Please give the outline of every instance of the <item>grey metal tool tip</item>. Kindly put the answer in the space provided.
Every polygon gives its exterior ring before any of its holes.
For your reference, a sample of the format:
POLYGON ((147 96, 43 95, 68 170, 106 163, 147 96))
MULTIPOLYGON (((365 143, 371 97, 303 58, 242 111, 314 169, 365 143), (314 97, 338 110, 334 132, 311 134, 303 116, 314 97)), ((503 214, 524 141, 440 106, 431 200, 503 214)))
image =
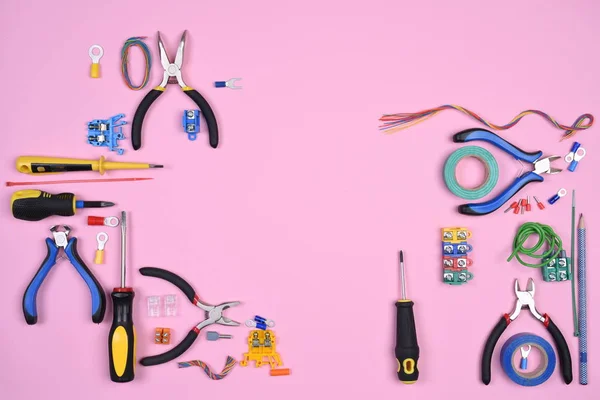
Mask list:
POLYGON ((401 262, 405 261, 403 259, 403 252, 401 249, 399 253, 399 258, 400 262, 401 262))
POLYGON ((164 166, 163 165, 155 164, 149 164, 149 168, 164 168, 164 166))
POLYGON ((100 202, 100 207, 110 207, 115 206, 115 203, 113 202, 109 202, 104 201, 100 202))

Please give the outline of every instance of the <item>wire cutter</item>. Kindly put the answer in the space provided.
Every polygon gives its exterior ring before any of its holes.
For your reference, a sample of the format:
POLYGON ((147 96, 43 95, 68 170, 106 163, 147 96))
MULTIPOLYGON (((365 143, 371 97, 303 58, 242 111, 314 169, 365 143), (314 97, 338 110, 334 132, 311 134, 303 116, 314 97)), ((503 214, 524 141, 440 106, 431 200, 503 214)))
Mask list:
POLYGON ((167 84, 178 83, 184 93, 194 101, 201 111, 206 121, 208 129, 210 146, 215 149, 218 145, 218 128, 215 115, 209 104, 199 92, 185 84, 183 80, 181 70, 182 68, 187 29, 182 35, 176 54, 175 62, 171 63, 162 40, 160 32, 158 32, 158 45, 161 64, 164 69, 162 82, 156 87, 147 93, 136 110, 132 124, 132 145, 134 150, 138 150, 142 144, 142 127, 145 115, 155 100, 166 90, 167 84))
POLYGON ((462 131, 453 136, 454 143, 462 143, 480 140, 487 142, 503 150, 517 159, 533 164, 534 170, 525 173, 516 178, 512 184, 496 197, 486 202, 463 204, 458 207, 458 212, 467 215, 485 215, 497 210, 518 192, 529 183, 534 182, 540 182, 544 181, 542 174, 557 174, 563 170, 551 166, 551 162, 561 158, 562 157, 554 155, 542 158, 543 154, 542 151, 527 153, 508 142, 492 132, 484 129, 476 128, 462 131))
POLYGON ((517 318, 523 308, 528 308, 532 315, 538 320, 543 323, 550 333, 555 343, 559 357, 563 379, 566 384, 570 384, 572 380, 572 362, 568 346, 562 333, 546 313, 542 316, 536 309, 534 298, 535 288, 533 279, 529 278, 526 291, 521 291, 518 280, 515 280, 515 292, 517 299, 514 311, 510 314, 504 314, 491 332, 486 342, 482 358, 481 372, 482 382, 487 385, 491 382, 491 361, 494 349, 498 340, 509 324, 517 318))
POLYGON ((189 349, 199 335, 200 330, 210 325, 215 324, 230 326, 239 326, 240 323, 223 316, 223 312, 228 308, 239 305, 239 301, 226 302, 215 306, 203 303, 190 285, 181 277, 169 271, 163 269, 151 267, 143 267, 138 270, 144 276, 154 277, 163 279, 177 286, 193 304, 204 311, 206 319, 196 325, 178 345, 166 352, 158 355, 141 358, 140 363, 144 366, 150 366, 162 364, 170 361, 178 357, 189 349))
POLYGON ((37 320, 37 313, 36 300, 37 294, 44 280, 50 271, 57 262, 57 257, 62 247, 67 257, 80 275, 86 283, 90 291, 92 299, 92 322, 97 323, 102 322, 105 313, 106 303, 105 293, 102 287, 80 257, 77 251, 77 237, 68 238, 71 228, 66 225, 62 226, 63 230, 58 229, 62 227, 58 225, 50 228, 53 238, 46 238, 47 255, 42 264, 27 288, 24 294, 23 301, 23 310, 26 322, 30 325, 36 324, 37 320))

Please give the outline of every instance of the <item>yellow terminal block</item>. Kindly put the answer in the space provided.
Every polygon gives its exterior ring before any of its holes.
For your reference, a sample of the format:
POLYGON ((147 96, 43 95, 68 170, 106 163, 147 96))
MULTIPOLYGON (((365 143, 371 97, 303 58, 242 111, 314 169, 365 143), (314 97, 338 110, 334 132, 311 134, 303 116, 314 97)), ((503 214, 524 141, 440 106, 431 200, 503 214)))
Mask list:
POLYGON ((442 242, 457 243, 463 242, 469 239, 472 235, 471 231, 467 228, 459 227, 454 227, 450 228, 442 228, 442 242))
POLYGON ((276 351, 276 337, 273 331, 269 330, 251 330, 247 340, 248 344, 248 352, 243 354, 243 359, 239 363, 240 366, 244 367, 248 365, 250 361, 255 361, 255 367, 260 367, 267 364, 273 369, 279 366, 283 365, 280 355, 276 351))

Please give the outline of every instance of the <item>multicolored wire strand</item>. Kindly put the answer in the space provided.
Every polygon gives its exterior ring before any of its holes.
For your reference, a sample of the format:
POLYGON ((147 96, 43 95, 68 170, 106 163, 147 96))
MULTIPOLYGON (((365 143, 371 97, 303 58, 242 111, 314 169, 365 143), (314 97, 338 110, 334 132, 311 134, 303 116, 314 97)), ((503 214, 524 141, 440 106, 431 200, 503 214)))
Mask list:
POLYGON ((535 114, 544 118, 553 124, 558 129, 566 131, 560 141, 573 137, 579 131, 585 130, 593 126, 594 118, 592 114, 584 114, 578 117, 572 126, 563 125, 549 115, 539 110, 529 110, 523 111, 516 116, 508 123, 504 125, 497 125, 488 121, 471 111, 461 106, 449 104, 413 113, 405 113, 389 114, 383 115, 379 120, 384 123, 379 128, 387 133, 393 133, 411 127, 428 119, 445 110, 450 109, 459 111, 478 121, 488 127, 497 130, 506 130, 516 125, 521 119, 527 115, 535 114))
POLYGON ((220 374, 216 374, 211 371, 207 364, 202 361, 198 360, 194 360, 185 362, 179 362, 178 365, 179 368, 186 368, 190 367, 195 366, 202 368, 209 378, 213 380, 220 380, 227 376, 236 364, 237 362, 235 359, 228 355, 225 366, 220 374))
POLYGON ((150 50, 143 40, 147 37, 131 37, 125 42, 121 51, 121 68, 123 79, 128 87, 133 90, 140 90, 148 84, 152 64, 152 60, 150 50), (145 58, 145 69, 144 78, 141 84, 137 86, 132 83, 128 70, 129 56, 129 49, 136 46, 140 48, 145 58))

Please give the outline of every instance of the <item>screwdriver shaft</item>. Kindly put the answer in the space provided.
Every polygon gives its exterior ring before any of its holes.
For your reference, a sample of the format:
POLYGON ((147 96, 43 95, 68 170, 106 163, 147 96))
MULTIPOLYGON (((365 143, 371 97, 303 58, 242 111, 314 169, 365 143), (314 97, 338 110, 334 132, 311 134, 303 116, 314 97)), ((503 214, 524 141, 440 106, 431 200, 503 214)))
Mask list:
POLYGON ((122 210, 121 217, 121 288, 125 288, 126 266, 126 231, 127 229, 126 212, 122 210))
POLYGON ((400 273, 400 275, 401 298, 402 300, 406 300, 406 291, 405 276, 405 272, 403 255, 403 251, 401 250, 399 254, 400 273))

